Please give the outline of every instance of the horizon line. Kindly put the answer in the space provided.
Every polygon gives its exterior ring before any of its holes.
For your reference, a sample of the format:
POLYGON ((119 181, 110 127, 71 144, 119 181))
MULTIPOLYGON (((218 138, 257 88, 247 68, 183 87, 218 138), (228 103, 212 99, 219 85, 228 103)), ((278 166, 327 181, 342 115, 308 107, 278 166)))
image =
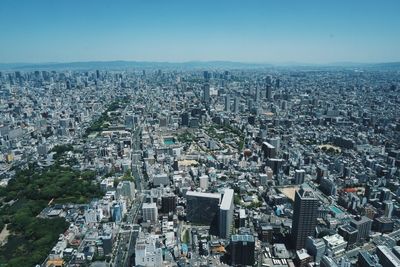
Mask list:
POLYGON ((370 61, 366 62, 360 61, 354 61, 348 60, 344 61, 324 62, 312 62, 290 61, 275 62, 261 61, 253 61, 219 60, 197 60, 173 61, 153 60, 115 59, 110 60, 83 60, 61 61, 51 61, 29 62, 0 62, 0 65, 34 65, 57 64, 63 64, 86 63, 100 63, 115 62, 138 63, 148 63, 171 64, 176 64, 199 63, 234 63, 238 64, 259 65, 318 65, 322 66, 327 65, 350 64, 361 65, 377 64, 381 64, 400 63, 400 59, 391 61, 370 61))

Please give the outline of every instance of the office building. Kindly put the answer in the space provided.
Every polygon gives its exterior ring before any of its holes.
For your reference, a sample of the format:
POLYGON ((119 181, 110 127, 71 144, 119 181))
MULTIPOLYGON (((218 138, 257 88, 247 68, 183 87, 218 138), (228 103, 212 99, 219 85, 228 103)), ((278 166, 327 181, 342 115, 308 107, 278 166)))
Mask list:
POLYGON ((142 208, 143 221, 149 221, 153 223, 157 221, 158 217, 158 212, 157 208, 156 203, 143 203, 142 208))
POLYGON ((236 96, 234 99, 233 107, 233 111, 234 113, 238 113, 239 111, 239 105, 240 101, 239 97, 236 96))
POLYGON ((161 199, 161 212, 165 214, 172 212, 175 212, 176 208, 176 196, 172 194, 170 195, 162 196, 161 199))
POLYGON ((262 145, 262 150, 265 158, 275 158, 277 154, 277 150, 276 150, 275 146, 267 142, 263 142, 262 145))
POLYGON ((168 186, 170 184, 170 180, 167 174, 163 173, 161 173, 153 176, 153 185, 156 186, 161 186, 159 185, 168 186))
POLYGON ((386 188, 382 188, 380 191, 380 202, 388 201, 391 200, 392 196, 392 194, 390 190, 391 189, 386 188))
POLYGON ((308 266, 308 264, 312 261, 312 257, 308 254, 306 249, 296 250, 296 256, 294 261, 298 267, 304 267, 308 266))
POLYGON ((121 205, 117 204, 114 204, 112 208, 112 217, 114 222, 118 223, 122 221, 122 209, 121 205))
POLYGON ((337 263, 331 258, 327 256, 324 256, 321 258, 320 267, 339 267, 337 263))
POLYGON ((394 220, 384 217, 377 217, 379 218, 375 218, 372 224, 374 231, 382 233, 389 233, 393 231, 394 227, 394 220))
POLYGON ((187 221, 193 224, 210 225, 212 224, 217 225, 218 219, 219 210, 219 206, 221 195, 216 193, 203 193, 191 191, 186 192, 187 208, 187 221))
POLYGON ((272 100, 273 96, 272 91, 272 86, 267 84, 266 87, 266 96, 267 100, 272 100))
POLYGON ((326 250, 326 246, 325 242, 321 239, 314 238, 310 236, 306 239, 305 247, 310 255, 313 256, 315 262, 318 263, 319 263, 326 250))
POLYGON ((259 102, 260 92, 259 88, 257 85, 255 89, 254 101, 257 103, 259 102))
POLYGON ((163 266, 163 255, 162 248, 156 246, 156 238, 152 236, 146 236, 141 232, 135 245, 135 266, 139 266, 154 267, 163 266))
POLYGON ((211 102, 210 91, 210 85, 208 83, 203 86, 203 100, 207 107, 211 102))
POLYGON ((358 255, 358 259, 357 266, 362 267, 383 267, 379 262, 379 258, 374 254, 370 254, 369 252, 365 251, 360 251, 358 255))
POLYGON ((385 246, 379 245, 381 246, 377 246, 377 248, 376 253, 379 259, 380 264, 385 267, 399 267, 400 265, 400 259, 396 257, 394 253, 386 246, 385 246))
POLYGON ((246 234, 239 234, 235 235, 232 235, 230 241, 231 266, 239 266, 254 265, 255 259, 255 243, 254 236, 246 234))
POLYGON ((268 179, 268 175, 266 174, 261 173, 259 174, 258 174, 260 185, 264 186, 267 185, 268 179))
POLYGON ((323 239, 326 245, 326 249, 331 252, 331 256, 332 255, 335 257, 337 257, 343 254, 345 251, 347 247, 347 243, 343 238, 343 237, 338 234, 334 234, 334 235, 329 236, 324 236, 323 239))
POLYGON ((297 190, 295 195, 294 210, 292 226, 292 235, 295 249, 298 250, 305 247, 305 242, 308 236, 314 236, 317 216, 318 201, 314 194, 312 190, 302 187, 298 190, 297 190))
POLYGON ((384 208, 385 206, 384 215, 385 217, 390 218, 392 217, 393 209, 394 211, 394 206, 393 201, 389 200, 385 201, 384 202, 384 208))
POLYGON ((357 239, 357 243, 361 243, 367 240, 368 240, 372 225, 372 220, 364 216, 358 216, 350 222, 350 225, 357 229, 358 231, 357 239))
POLYGON ((225 106, 224 110, 228 112, 230 112, 230 96, 228 93, 225 97, 225 106))
POLYGON ((199 177, 199 184, 201 189, 206 190, 208 189, 208 183, 209 179, 208 175, 203 175, 199 177))
POLYGON ((232 226, 233 218, 234 203, 233 200, 234 194, 234 190, 232 189, 225 189, 223 197, 220 205, 219 216, 219 236, 223 238, 229 238, 230 236, 232 226))
POLYGON ((116 194, 117 199, 121 198, 119 197, 124 197, 130 200, 131 201, 135 199, 135 186, 134 182, 128 181, 122 181, 117 185, 116 194))
POLYGON ((183 112, 181 115, 181 125, 184 126, 188 127, 189 126, 190 114, 187 112, 183 112))
POLYGON ((396 257, 400 259, 400 246, 394 246, 392 249, 392 251, 396 257))
POLYGON ((337 188, 336 183, 332 178, 328 178, 322 177, 320 181, 320 189, 325 195, 330 196, 335 196, 337 192, 337 188))
POLYGON ((338 229, 338 234, 342 236, 348 243, 348 246, 351 246, 357 243, 358 231, 357 229, 352 226, 348 224, 347 224, 340 226, 338 229))
POLYGON ((305 170, 299 169, 301 170, 295 170, 294 183, 298 185, 301 184, 303 184, 305 180, 305 170))

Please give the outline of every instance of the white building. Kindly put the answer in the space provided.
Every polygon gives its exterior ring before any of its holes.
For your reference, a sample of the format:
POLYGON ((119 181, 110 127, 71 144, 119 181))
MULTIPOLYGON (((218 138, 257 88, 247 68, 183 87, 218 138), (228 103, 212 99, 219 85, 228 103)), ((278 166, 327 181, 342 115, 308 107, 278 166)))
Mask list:
POLYGON ((209 178, 207 175, 202 175, 199 179, 200 187, 201 189, 206 190, 207 190, 208 186, 208 182, 209 178))
POLYGON ((344 240, 343 237, 338 234, 333 234, 335 235, 328 236, 324 236, 323 239, 326 245, 326 249, 332 252, 332 256, 335 257, 342 255, 345 251, 347 246, 347 241, 344 240))
POLYGON ((84 211, 85 222, 88 223, 97 223, 98 219, 97 221, 97 214, 96 210, 92 209, 88 209, 84 211))
POLYGON ((267 185, 268 179, 268 175, 266 174, 260 173, 259 175, 258 173, 260 184, 264 186, 267 185))
POLYGON ((225 191, 220 205, 219 216, 219 233, 220 237, 225 238, 229 238, 231 233, 232 222, 233 218, 234 203, 233 198, 234 200, 234 190, 232 189, 225 189, 225 191))
POLYGON ((162 248, 157 248, 156 243, 156 238, 152 236, 146 236, 141 232, 135 246, 135 260, 136 266, 140 266, 153 267, 163 266, 162 248))
POLYGON ((163 173, 164 174, 160 174, 154 175, 153 180, 153 184, 154 186, 158 186, 162 185, 166 186, 170 184, 170 180, 167 174, 163 173))
POLYGON ((125 197, 131 201, 133 201, 135 198, 135 186, 134 182, 128 181, 120 181, 118 185, 116 191, 117 199, 119 199, 121 197, 125 197))
POLYGON ((156 203, 143 203, 142 208, 142 210, 143 220, 146 221, 156 222, 158 218, 158 212, 157 208, 156 203))

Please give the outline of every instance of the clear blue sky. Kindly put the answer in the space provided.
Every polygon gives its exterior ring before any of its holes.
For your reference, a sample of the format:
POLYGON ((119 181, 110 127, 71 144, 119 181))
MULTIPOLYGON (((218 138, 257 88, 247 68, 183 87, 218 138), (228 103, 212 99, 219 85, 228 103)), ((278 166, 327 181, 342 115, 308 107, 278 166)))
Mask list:
POLYGON ((291 62, 314 63, 327 63, 347 61, 358 62, 377 62, 400 61, 400 0, 264 0, 260 1, 244 0, 144 0, 140 1, 104 0, 0 0, 0 63, 21 62, 59 62, 105 60, 171 61, 178 62, 196 60, 229 60, 234 61, 280 63, 291 62))

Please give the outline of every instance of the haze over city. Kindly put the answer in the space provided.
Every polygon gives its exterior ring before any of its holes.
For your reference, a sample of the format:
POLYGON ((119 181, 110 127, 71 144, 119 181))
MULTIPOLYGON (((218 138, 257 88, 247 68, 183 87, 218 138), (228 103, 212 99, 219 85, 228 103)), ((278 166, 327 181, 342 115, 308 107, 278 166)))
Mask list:
POLYGON ((400 41, 400 19, 398 13, 400 2, 395 0, 379 1, 317 1, 313 0, 301 1, 249 1, 245 3, 237 0, 205 1, 124 1, 120 0, 112 1, 43 0, 39 1, 19 0, 6 0, 1 2, 0 15, 0 29, 3 36, 0 46, 0 63, 26 62, 31 63, 56 62, 121 60, 181 62, 198 60, 203 61, 216 60, 267 63, 322 63, 351 62, 372 63, 400 61, 399 45, 400 41))

